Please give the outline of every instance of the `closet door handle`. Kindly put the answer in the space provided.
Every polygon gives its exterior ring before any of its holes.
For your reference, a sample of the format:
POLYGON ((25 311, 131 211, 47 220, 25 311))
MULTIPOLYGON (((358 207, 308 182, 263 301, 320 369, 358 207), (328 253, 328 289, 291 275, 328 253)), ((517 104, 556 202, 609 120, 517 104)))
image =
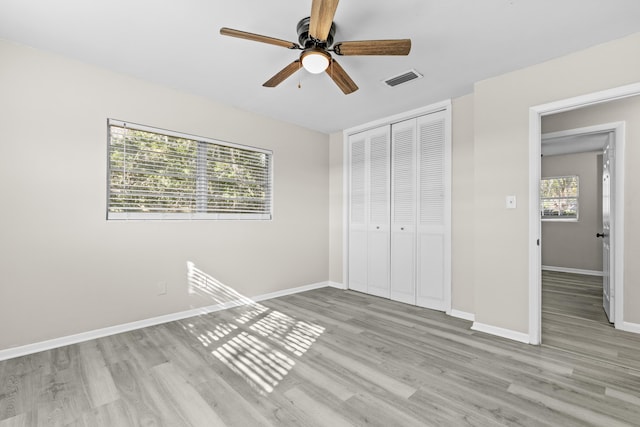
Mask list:
POLYGON ((600 237, 604 238, 606 235, 605 233, 598 233, 597 232, 596 237, 600 237))

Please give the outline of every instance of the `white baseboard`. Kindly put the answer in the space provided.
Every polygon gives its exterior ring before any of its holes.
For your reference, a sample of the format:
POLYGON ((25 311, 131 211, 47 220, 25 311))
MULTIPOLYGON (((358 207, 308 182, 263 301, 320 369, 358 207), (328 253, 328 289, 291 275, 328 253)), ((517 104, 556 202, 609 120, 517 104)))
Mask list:
POLYGON ((528 344, 530 343, 530 339, 529 334, 519 332, 486 324, 480 323, 474 321, 473 326, 472 324, 471 329, 477 331, 486 333, 498 336, 520 342, 528 344))
POLYGON ((588 275, 595 276, 603 276, 603 271, 588 270, 563 267, 552 266, 542 265, 542 270, 560 272, 576 274, 588 275))
MULTIPOLYGON (((307 291, 321 288, 329 286, 329 282, 319 282, 314 284, 299 286, 299 287, 287 289, 270 293, 264 294, 250 298, 252 300, 257 302, 275 298, 307 291)), ((243 305, 241 303, 237 305, 243 305)))
POLYGON ((447 313, 453 317, 454 317, 474 322, 475 320, 475 314, 462 311, 454 309, 452 309, 450 313, 447 313))
POLYGON ((0 361, 78 343, 160 324, 215 312, 244 305, 248 303, 261 301, 320 288, 330 286, 330 282, 322 282, 260 295, 250 298, 245 298, 234 301, 192 309, 175 313, 94 330, 35 343, 3 350, 0 350, 0 361))
POLYGON ((345 290, 347 289, 346 285, 345 285, 341 283, 329 281, 328 284, 329 287, 337 288, 338 289, 345 290))
POLYGON ((629 332, 640 334, 640 324, 636 323, 626 322, 622 322, 622 324, 618 329, 629 332))

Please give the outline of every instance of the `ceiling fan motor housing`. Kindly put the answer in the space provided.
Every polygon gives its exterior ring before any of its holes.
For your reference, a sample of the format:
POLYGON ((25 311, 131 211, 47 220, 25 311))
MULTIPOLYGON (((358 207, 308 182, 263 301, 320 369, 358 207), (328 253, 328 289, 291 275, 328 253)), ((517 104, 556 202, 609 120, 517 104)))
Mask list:
POLYGON ((310 17, 302 18, 297 25, 297 29, 298 39, 300 45, 303 49, 312 48, 320 48, 324 49, 330 47, 334 41, 335 29, 335 23, 332 23, 326 41, 315 40, 309 35, 310 17))

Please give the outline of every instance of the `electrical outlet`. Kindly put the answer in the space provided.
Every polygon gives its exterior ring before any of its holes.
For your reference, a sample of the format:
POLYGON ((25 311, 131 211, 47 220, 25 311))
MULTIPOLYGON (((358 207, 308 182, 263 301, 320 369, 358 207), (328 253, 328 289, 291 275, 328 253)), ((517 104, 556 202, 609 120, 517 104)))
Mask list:
POLYGON ((515 209, 516 207, 516 196, 512 195, 513 196, 506 196, 506 208, 509 209, 515 209))

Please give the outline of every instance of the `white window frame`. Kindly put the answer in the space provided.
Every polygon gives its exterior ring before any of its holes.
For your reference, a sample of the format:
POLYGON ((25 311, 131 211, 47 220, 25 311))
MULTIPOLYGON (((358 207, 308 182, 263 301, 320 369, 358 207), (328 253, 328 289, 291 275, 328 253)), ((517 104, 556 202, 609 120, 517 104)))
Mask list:
POLYGON ((545 197, 540 193, 540 216, 542 221, 547 221, 551 222, 555 221, 560 222, 577 222, 579 218, 580 209, 579 204, 580 180, 578 175, 565 175, 563 176, 556 176, 542 177, 540 183, 540 187, 542 187, 542 182, 546 180, 557 179, 571 178, 575 178, 576 182, 576 197, 545 197), (575 199, 576 203, 576 216, 545 216, 543 207, 544 205, 544 201, 551 199, 561 199, 570 200, 575 199))
MULTIPOLYGON (((107 119, 107 187, 106 214, 107 220, 272 220, 273 216, 274 181, 273 176, 273 152, 270 150, 222 141, 210 138, 183 133, 129 122, 115 119, 107 119), (269 158, 268 167, 268 212, 263 213, 229 212, 195 212, 191 213, 171 212, 111 212, 110 208, 111 178, 111 147, 111 126, 115 126, 174 137, 196 141, 199 147, 203 144, 211 144, 266 154, 269 158)), ((197 173, 197 181, 204 178, 197 173)), ((199 161, 201 152, 199 149, 197 157, 199 161)), ((197 199, 196 205, 201 204, 197 199)))

